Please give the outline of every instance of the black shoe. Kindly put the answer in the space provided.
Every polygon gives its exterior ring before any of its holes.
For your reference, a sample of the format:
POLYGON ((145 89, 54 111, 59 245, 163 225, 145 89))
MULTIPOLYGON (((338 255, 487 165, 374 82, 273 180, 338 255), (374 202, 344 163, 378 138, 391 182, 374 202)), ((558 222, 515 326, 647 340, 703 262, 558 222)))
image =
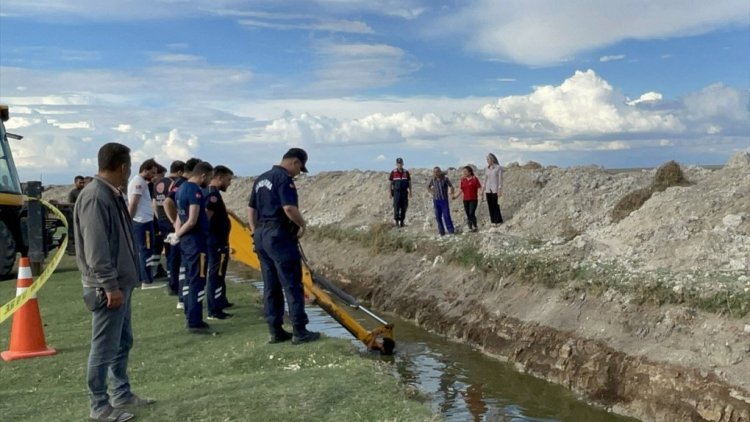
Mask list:
POLYGON ((320 339, 320 333, 316 332, 309 331, 306 329, 295 329, 294 334, 292 338, 292 343, 296 345, 296 344, 300 344, 315 341, 320 339))
POLYGON ((167 272, 163 267, 159 266, 156 271, 154 278, 168 278, 169 274, 167 272))
POLYGON ((400 223, 400 227, 403 227, 401 228, 405 227, 405 224, 403 220, 401 220, 400 223))
POLYGON ((234 303, 228 303, 222 308, 225 309, 232 308, 234 305, 234 303))
POLYGON ((275 327, 270 329, 270 335, 268 343, 271 344, 275 344, 285 342, 291 340, 294 336, 280 327, 275 327))
POLYGON ((218 311, 220 312, 213 313, 208 315, 207 318, 209 320, 223 320, 229 318, 230 318, 234 315, 226 313, 222 311, 218 311))
POLYGON ((188 327, 188 332, 194 334, 211 334, 212 332, 210 328, 209 324, 202 322, 198 325, 193 327, 188 327))
POLYGON ((177 292, 171 289, 167 289, 167 294, 170 296, 177 296, 178 294, 177 292))

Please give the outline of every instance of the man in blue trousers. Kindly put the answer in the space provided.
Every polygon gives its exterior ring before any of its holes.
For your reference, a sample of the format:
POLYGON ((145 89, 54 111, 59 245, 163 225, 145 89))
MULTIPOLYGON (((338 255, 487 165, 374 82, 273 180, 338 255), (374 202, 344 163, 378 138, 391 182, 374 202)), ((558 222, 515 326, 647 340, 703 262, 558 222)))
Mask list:
POLYGON ((168 236, 169 242, 174 245, 179 244, 181 252, 182 264, 185 269, 185 282, 181 292, 183 299, 187 321, 187 328, 190 333, 210 333, 209 325, 203 321, 203 308, 202 303, 205 296, 207 261, 206 261, 209 224, 205 206, 205 196, 202 190, 207 187, 213 170, 212 166, 207 162, 200 162, 194 167, 187 181, 182 184, 176 194, 178 215, 178 225, 174 233, 168 236))
POLYGON ((278 343, 291 340, 294 345, 320 339, 320 333, 306 330, 306 326, 309 321, 304 309, 304 297, 302 279, 301 255, 298 246, 298 239, 305 234, 306 223, 298 207, 298 195, 293 178, 303 172, 307 172, 306 164, 308 157, 306 152, 299 148, 292 148, 283 155, 282 162, 256 178, 251 192, 247 211, 248 221, 252 232, 256 252, 259 258, 264 285, 264 310, 270 333, 269 343, 278 343), (290 333, 283 329, 284 301, 285 296, 294 333, 290 333))
POLYGON ((440 167, 435 166, 433 170, 433 178, 429 181, 428 190, 432 193, 433 199, 433 204, 439 233, 442 237, 447 231, 450 234, 454 234, 454 226, 450 215, 449 198, 453 196, 454 192, 454 188, 452 184, 440 167))
POLYGON ((206 197, 206 207, 209 220, 208 255, 208 270, 207 289, 208 319, 224 319, 233 316, 223 311, 233 305, 227 301, 225 277, 229 258, 229 237, 231 225, 225 204, 222 197, 221 192, 225 192, 230 185, 234 174, 230 169, 219 164, 214 169, 209 186, 209 191, 206 197))

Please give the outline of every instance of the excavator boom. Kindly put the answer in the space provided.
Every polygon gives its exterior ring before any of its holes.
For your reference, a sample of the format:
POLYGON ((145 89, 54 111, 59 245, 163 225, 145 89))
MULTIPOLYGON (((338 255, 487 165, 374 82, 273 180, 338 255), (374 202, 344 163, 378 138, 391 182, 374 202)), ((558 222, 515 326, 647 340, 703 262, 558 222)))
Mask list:
MULTIPOLYGON (((395 348, 393 325, 388 323, 363 306, 354 298, 341 290, 327 279, 313 274, 307 263, 303 259, 303 283, 305 295, 326 312, 356 338, 364 343, 371 350, 388 355, 392 354, 395 348), (364 327, 333 299, 332 295, 348 305, 352 309, 361 311, 379 324, 375 329, 369 331, 364 327)), ((260 271, 260 261, 254 251, 252 233, 249 227, 234 214, 230 213, 231 228, 229 241, 232 259, 242 263, 253 269, 260 271)))

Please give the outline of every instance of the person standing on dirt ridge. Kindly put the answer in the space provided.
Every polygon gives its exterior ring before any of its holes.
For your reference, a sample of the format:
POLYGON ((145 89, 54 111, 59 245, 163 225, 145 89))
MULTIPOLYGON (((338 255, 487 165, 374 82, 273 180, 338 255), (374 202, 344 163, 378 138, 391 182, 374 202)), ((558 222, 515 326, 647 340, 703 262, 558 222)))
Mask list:
POLYGON ((85 181, 84 176, 78 175, 74 177, 74 187, 69 193, 67 198, 67 202, 74 205, 78 197, 85 185, 85 181))
POLYGON ((481 194, 486 196, 489 212, 491 224, 496 227, 503 223, 501 212, 498 202, 499 198, 502 194, 503 180, 503 168, 499 163, 498 159, 493 153, 489 153, 486 158, 487 166, 485 172, 482 190, 481 194))
POLYGON ((153 225, 154 211, 152 207, 151 195, 148 186, 149 182, 154 178, 159 164, 151 157, 142 163, 137 174, 132 178, 127 187, 128 197, 128 210, 133 221, 135 241, 138 248, 142 289, 156 288, 164 286, 153 284, 153 276, 150 265, 154 246, 154 234, 153 225))
POLYGON ((408 206, 408 200, 411 195, 411 179, 409 171, 403 168, 403 158, 396 158, 396 168, 392 170, 389 176, 390 188, 390 195, 393 201, 394 217, 396 227, 404 227, 404 222, 405 216, 408 206))
POLYGON ((256 178, 248 202, 247 217, 261 269, 264 286, 264 310, 270 333, 269 343, 278 343, 290 340, 295 344, 314 341, 320 338, 320 333, 307 330, 306 326, 309 320, 304 308, 301 257, 298 241, 306 232, 306 223, 298 207, 298 195, 293 178, 302 172, 307 173, 306 164, 309 156, 302 148, 291 148, 283 156, 280 164, 256 178), (288 304, 293 333, 283 330, 284 297, 288 304))
POLYGON ((232 316, 223 310, 233 306, 227 299, 225 278, 229 257, 229 237, 231 224, 221 192, 225 192, 231 184, 234 174, 230 168, 218 164, 214 169, 208 188, 209 192, 206 198, 206 209, 209 221, 208 251, 207 258, 208 271, 207 282, 207 291, 208 319, 225 319, 232 316))
POLYGON ((445 235, 446 231, 450 234, 454 234, 455 230, 453 224, 450 214, 450 208, 448 199, 454 195, 454 188, 452 184, 440 167, 437 166, 433 168, 433 176, 428 185, 428 191, 433 195, 433 205, 439 233, 441 236, 445 235))
POLYGON ((478 191, 481 189, 481 185, 478 179, 474 174, 473 168, 468 165, 463 168, 463 176, 460 182, 460 192, 453 196, 453 199, 456 199, 463 194, 463 203, 468 225, 470 231, 475 232, 478 230, 477 226, 476 211, 478 203, 478 191))
POLYGON ((154 400, 142 398, 132 393, 127 372, 129 352, 133 344, 133 335, 131 321, 131 299, 133 291, 140 281, 138 259, 131 218, 122 194, 118 187, 127 184, 131 171, 130 149, 124 145, 116 143, 107 143, 98 150, 98 175, 81 191, 74 209, 74 233, 77 265, 81 273, 83 288, 83 299, 92 316, 90 350, 87 367, 87 380, 90 402, 90 418, 97 421, 124 422, 134 417, 126 408, 153 404, 154 400), (109 382, 112 391, 111 402, 107 391, 109 382))

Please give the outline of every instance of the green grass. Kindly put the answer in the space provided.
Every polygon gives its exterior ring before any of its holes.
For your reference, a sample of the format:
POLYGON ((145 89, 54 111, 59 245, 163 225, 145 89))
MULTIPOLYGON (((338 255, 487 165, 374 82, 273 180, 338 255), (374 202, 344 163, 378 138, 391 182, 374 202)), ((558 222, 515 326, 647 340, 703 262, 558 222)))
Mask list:
MULTIPOLYGON (((724 280, 721 275, 711 275, 711 281, 721 282, 728 288, 701 291, 699 287, 689 286, 681 291, 674 291, 673 285, 661 281, 663 274, 643 274, 635 276, 624 275, 625 271, 610 265, 599 265, 595 268, 579 265, 575 261, 562 260, 536 254, 513 254, 501 251, 490 254, 483 253, 477 244, 465 239, 445 244, 426 239, 417 240, 391 229, 391 225, 376 225, 364 230, 356 230, 335 225, 313 228, 312 234, 341 242, 347 241, 356 243, 370 250, 373 255, 398 251, 409 253, 414 252, 425 254, 430 258, 440 255, 448 263, 467 268, 474 268, 488 275, 533 284, 540 284, 549 288, 563 288, 567 293, 583 291, 598 295, 609 289, 632 296, 636 302, 658 305, 669 304, 678 304, 735 318, 741 318, 750 313, 750 293, 732 285, 731 279, 724 280)), ((539 241, 531 240, 528 244, 539 246, 539 241)))
MULTIPOLYGON (((247 283, 229 285, 229 296, 235 304, 234 318, 212 324, 220 334, 216 336, 191 335, 186 333, 182 312, 175 309, 175 299, 166 295, 164 290, 135 290, 132 304, 135 344, 130 354, 129 371, 133 392, 158 400, 155 405, 134 411, 140 421, 315 421, 422 421, 435 419, 416 393, 399 384, 381 362, 361 356, 350 341, 329 338, 310 344, 296 346, 288 344, 267 345, 267 333, 258 292, 247 283)), ((71 258, 64 258, 59 270, 40 292, 39 301, 48 345, 57 349, 56 356, 7 362, 0 361, 0 419, 7 421, 60 421, 87 420, 88 400, 85 379, 85 370, 90 338, 90 316, 81 299, 80 277, 71 258)), ((0 302, 5 302, 15 295, 15 281, 0 282, 0 302)), ((7 320, 0 328, 0 348, 7 351, 11 321, 7 320)))

